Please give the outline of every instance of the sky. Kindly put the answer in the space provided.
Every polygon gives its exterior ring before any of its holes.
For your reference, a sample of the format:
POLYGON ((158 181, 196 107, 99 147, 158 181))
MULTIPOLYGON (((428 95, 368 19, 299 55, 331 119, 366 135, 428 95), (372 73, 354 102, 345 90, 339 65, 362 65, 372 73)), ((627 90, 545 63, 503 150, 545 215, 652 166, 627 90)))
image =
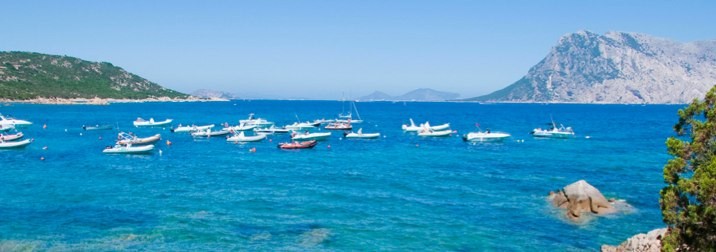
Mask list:
POLYGON ((638 32, 683 42, 716 39, 716 1, 559 1, 555 0, 533 1, 302 1, 295 0, 229 1, 22 1, 0 0, 0 51, 28 51, 77 57, 85 60, 109 62, 166 87, 187 93, 202 88, 231 92, 243 97, 333 99, 362 96, 377 90, 393 95, 399 95, 417 88, 427 88, 458 93, 463 97, 480 96, 503 88, 523 77, 530 68, 541 60, 563 35, 581 30, 603 33, 610 31, 638 32))

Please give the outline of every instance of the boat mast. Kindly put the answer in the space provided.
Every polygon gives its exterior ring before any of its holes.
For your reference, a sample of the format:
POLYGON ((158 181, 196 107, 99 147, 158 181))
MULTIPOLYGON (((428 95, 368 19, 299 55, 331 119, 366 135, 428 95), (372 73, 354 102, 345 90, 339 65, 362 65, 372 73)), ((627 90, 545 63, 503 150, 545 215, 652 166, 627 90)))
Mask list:
POLYGON ((352 102, 353 106, 353 109, 354 107, 357 116, 359 120, 362 120, 359 113, 357 109, 357 105, 356 107, 355 102, 355 101, 352 102))

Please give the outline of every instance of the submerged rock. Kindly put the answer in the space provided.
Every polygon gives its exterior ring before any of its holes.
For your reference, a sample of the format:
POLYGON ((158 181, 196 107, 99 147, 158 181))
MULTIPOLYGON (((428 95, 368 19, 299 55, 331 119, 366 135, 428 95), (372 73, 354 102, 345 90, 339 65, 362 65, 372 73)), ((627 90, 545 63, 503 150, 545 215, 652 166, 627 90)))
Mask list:
POLYGON ((588 183, 584 180, 580 180, 557 191, 551 192, 548 197, 549 201, 556 207, 562 208, 567 210, 566 215, 568 219, 575 221, 580 221, 584 213, 590 213, 599 215, 608 214, 616 212, 616 208, 604 197, 598 189, 588 183))
POLYGON ((619 245, 618 246, 602 245, 601 250, 603 252, 659 252, 661 249, 661 240, 665 234, 667 230, 665 227, 660 229, 653 230, 645 234, 638 234, 628 239, 619 245))

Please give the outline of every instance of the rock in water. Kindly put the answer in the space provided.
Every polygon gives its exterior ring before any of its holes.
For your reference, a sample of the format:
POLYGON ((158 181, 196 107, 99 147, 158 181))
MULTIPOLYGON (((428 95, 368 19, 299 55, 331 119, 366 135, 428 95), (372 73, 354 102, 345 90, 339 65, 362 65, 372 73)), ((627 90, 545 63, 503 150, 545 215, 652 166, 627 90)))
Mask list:
POLYGON ((584 213, 591 213, 599 215, 613 213, 617 211, 601 193, 598 189, 588 183, 584 180, 580 180, 567 186, 560 190, 554 192, 550 192, 548 198, 553 205, 560 208, 567 209, 566 215, 570 220, 579 221, 584 213))
POLYGON ((662 228, 660 229, 653 230, 645 234, 638 234, 628 239, 622 243, 618 246, 614 246, 604 245, 600 248, 602 252, 659 252, 661 249, 661 238, 665 235, 667 228, 662 228))

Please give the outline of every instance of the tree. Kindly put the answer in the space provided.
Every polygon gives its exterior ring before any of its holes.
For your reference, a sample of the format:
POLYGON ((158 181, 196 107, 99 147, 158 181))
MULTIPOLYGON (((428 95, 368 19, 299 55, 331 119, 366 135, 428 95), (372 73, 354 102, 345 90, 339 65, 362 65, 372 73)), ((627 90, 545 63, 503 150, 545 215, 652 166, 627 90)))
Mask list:
POLYGON ((673 156, 664 167, 664 178, 667 185, 661 190, 660 204, 664 222, 668 225, 669 229, 662 241, 662 251, 684 250, 689 251, 716 251, 716 85, 706 95, 703 100, 696 99, 687 107, 678 111, 679 119, 674 129, 678 136, 669 138, 666 142, 668 153, 673 156))

